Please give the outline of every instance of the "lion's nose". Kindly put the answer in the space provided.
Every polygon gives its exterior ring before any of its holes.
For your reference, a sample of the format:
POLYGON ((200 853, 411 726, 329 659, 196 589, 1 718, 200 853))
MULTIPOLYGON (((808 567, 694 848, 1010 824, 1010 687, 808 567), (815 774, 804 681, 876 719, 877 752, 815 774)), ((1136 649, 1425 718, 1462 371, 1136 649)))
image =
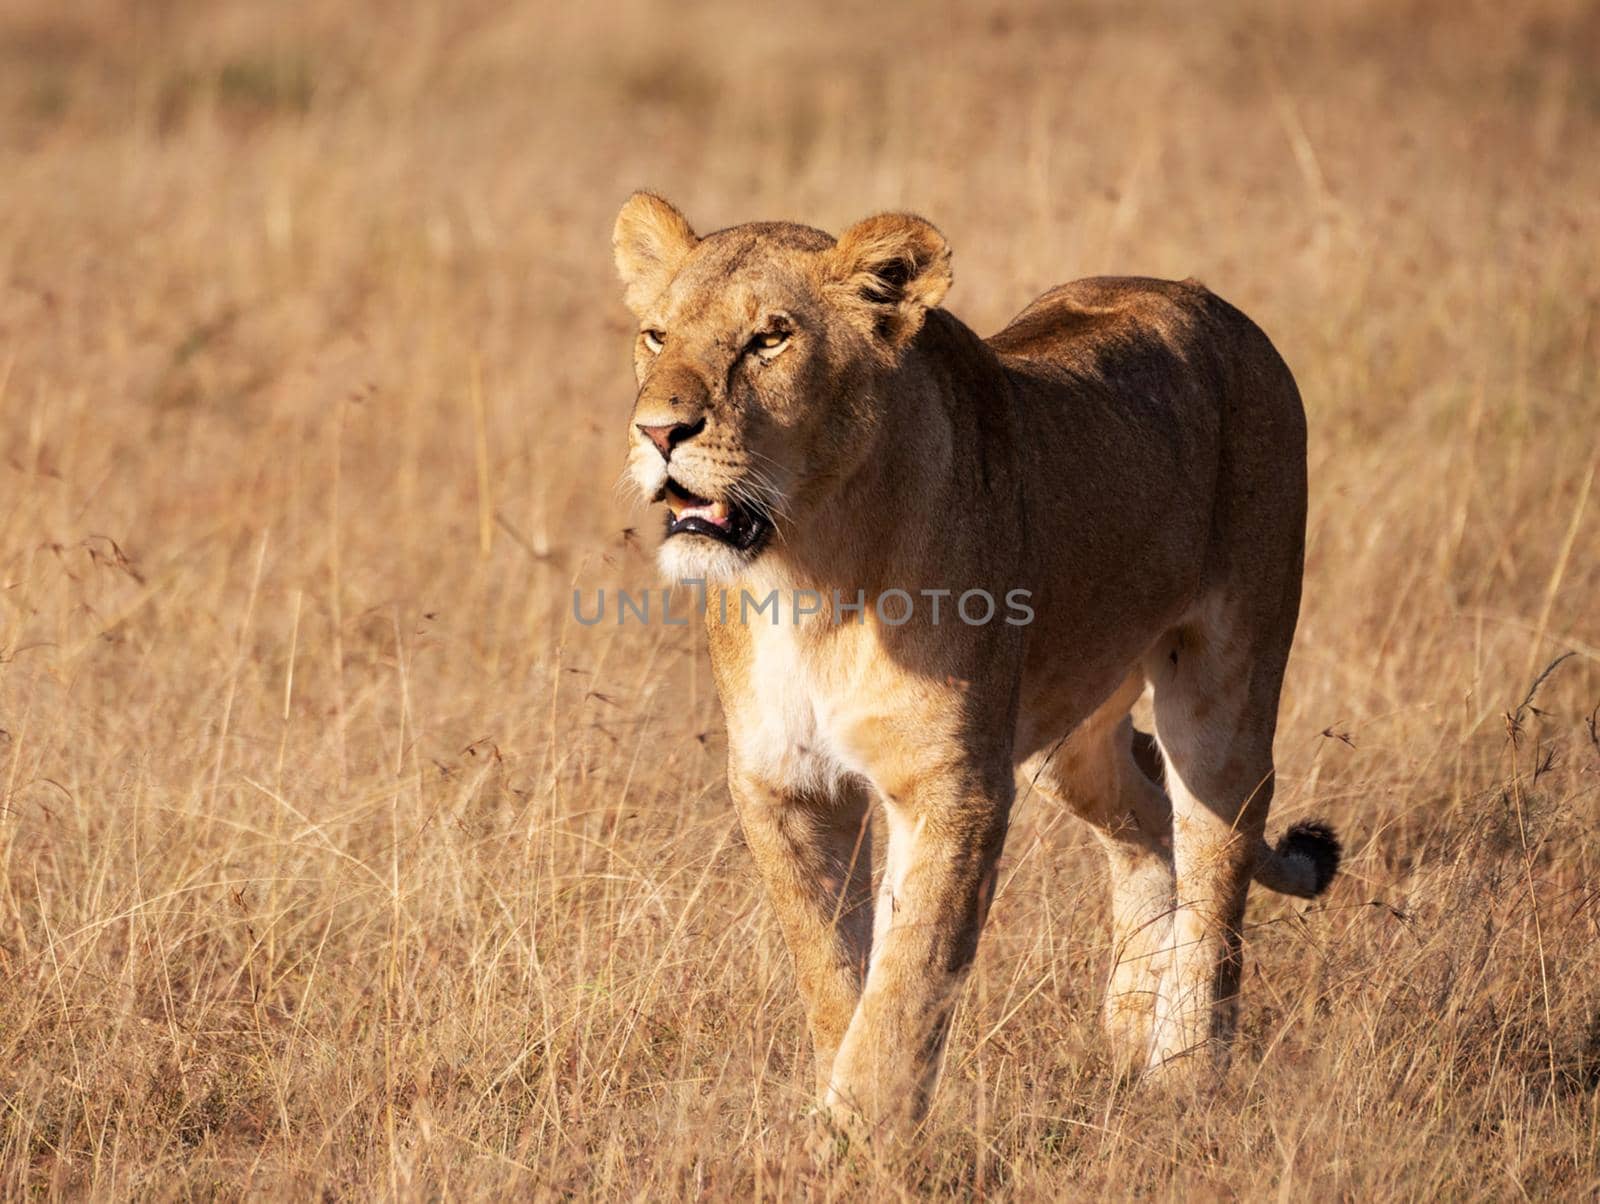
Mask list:
POLYGON ((705 427, 704 417, 693 423, 673 423, 661 425, 636 424, 637 429, 651 440, 664 459, 668 459, 674 447, 700 433, 705 427))

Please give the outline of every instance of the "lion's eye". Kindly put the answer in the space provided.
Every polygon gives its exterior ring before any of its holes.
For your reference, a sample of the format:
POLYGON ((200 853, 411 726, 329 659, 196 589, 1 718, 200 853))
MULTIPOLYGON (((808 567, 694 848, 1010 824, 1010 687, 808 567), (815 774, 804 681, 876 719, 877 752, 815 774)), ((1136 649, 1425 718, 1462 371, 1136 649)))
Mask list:
POLYGON ((644 343, 647 349, 652 355, 659 354, 663 347, 666 336, 664 332, 652 329, 647 329, 641 332, 644 343))
POLYGON ((750 350, 765 360, 775 357, 786 345, 791 335, 785 330, 771 330, 756 335, 749 344, 750 350))

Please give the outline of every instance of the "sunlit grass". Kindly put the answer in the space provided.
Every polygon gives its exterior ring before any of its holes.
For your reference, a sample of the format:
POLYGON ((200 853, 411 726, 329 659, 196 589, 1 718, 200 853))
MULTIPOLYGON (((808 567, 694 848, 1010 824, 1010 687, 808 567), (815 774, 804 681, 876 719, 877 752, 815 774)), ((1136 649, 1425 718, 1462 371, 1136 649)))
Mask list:
POLYGON ((24 4, 0 20, 0 1194, 349 1196, 902 1197, 1590 1198, 1600 1186, 1600 811, 1600 488, 1599 32, 1576 4, 1452 16, 1360 1, 1323 10, 1020 6, 875 13, 613 7, 24 4), (810 1058, 789 967, 725 797, 721 722, 696 631, 570 621, 572 588, 651 587, 654 518, 615 497, 631 383, 627 321, 609 265, 610 218, 634 186, 659 188, 703 228, 764 216, 838 226, 877 208, 916 208, 955 246, 953 310, 987 333, 1048 284, 1100 271, 1198 277, 1260 321, 1296 371, 1310 412, 1312 501, 1306 597, 1281 720, 1274 828, 1325 815, 1345 834, 1348 869, 1323 901, 1254 900, 1239 1057, 1214 1098, 1172 1101, 1114 1077, 1095 1022, 1109 955, 1100 854, 1083 828, 1032 798, 1023 805, 925 1142, 821 1175, 803 1154, 810 1058))

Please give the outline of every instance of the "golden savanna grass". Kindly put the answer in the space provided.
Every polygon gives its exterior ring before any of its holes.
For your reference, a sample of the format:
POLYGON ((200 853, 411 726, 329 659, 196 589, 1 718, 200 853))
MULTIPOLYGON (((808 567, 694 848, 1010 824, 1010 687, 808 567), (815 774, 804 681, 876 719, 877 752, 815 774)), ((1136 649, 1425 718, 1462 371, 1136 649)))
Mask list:
POLYGON ((1592 4, 919 5, 114 4, 8 0, 0 36, 0 1196, 721 1197, 1592 1198, 1600 1184, 1600 190, 1600 21, 1592 4), (1052 282, 1102 272, 1198 277, 1261 322, 1296 372, 1309 412, 1312 497, 1305 601, 1282 714, 1274 828, 1326 815, 1346 837, 1348 866, 1312 906, 1256 894, 1238 1059, 1215 1095, 1174 1102, 1111 1075, 1095 1015, 1108 963, 1102 858, 1085 828, 1022 792, 999 895, 961 1011, 927 1139, 890 1166, 867 1154, 824 1176, 803 1155, 810 1054, 789 967, 725 797, 722 731, 697 630, 572 622, 571 590, 650 586, 656 517, 616 500, 633 379, 607 236, 619 202, 638 185, 662 190, 702 228, 780 216, 835 229, 875 209, 912 208, 938 223, 956 248, 951 309, 986 333, 1052 282))

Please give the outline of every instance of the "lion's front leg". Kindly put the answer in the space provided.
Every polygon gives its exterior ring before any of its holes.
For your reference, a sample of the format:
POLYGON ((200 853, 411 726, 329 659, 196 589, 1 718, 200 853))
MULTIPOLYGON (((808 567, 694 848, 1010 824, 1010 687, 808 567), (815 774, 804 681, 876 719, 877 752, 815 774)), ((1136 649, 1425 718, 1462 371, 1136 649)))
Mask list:
POLYGON ((806 1004, 815 1055, 818 1094, 825 1092, 835 1055, 856 1008, 865 975, 872 931, 871 852, 867 791, 857 783, 845 783, 830 791, 803 791, 776 785, 737 769, 730 773, 730 785, 745 836, 794 960, 796 976, 806 1004))
POLYGON ((988 774, 961 774, 885 804, 889 825, 889 848, 870 969, 860 1003, 834 1063, 827 1103, 837 1122, 849 1127, 894 1128, 920 1121, 931 1097, 959 987, 973 959, 992 895, 1014 787, 1008 762, 988 774))

